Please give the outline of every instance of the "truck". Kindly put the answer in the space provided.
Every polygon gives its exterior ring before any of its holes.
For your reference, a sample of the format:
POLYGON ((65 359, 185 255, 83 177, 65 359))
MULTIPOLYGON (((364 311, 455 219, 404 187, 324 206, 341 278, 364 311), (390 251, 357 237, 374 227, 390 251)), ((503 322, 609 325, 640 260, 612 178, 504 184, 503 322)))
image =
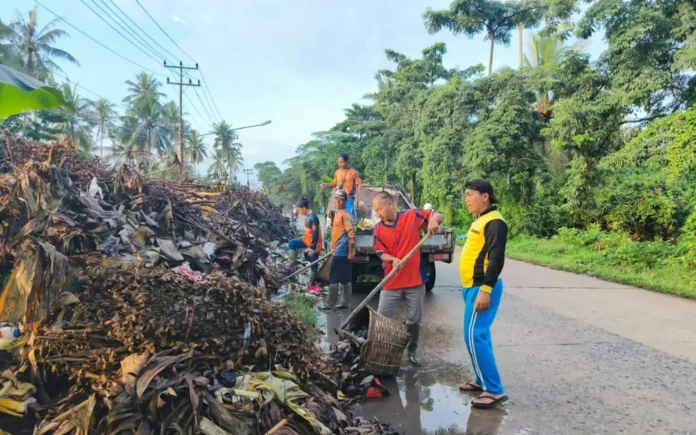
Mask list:
MULTIPOLYGON (((363 229, 359 227, 356 231, 356 253, 353 262, 353 284, 377 283, 384 277, 384 268, 383 264, 373 248, 373 229, 363 229)), ((436 280, 436 268, 435 263, 439 261, 447 263, 452 263, 455 247, 455 237, 453 229, 443 227, 421 247, 422 262, 426 265, 426 271, 428 279, 426 283, 426 289, 429 293, 434 288, 436 280)), ((372 212, 372 200, 379 192, 386 191, 394 197, 398 211, 415 208, 406 192, 400 185, 362 185, 356 203, 357 216, 360 221, 364 219, 374 220, 375 217, 372 212)), ((335 209, 333 198, 330 198, 326 208, 327 212, 335 209)), ((324 242, 326 251, 330 253, 330 241, 325 238, 324 242)))

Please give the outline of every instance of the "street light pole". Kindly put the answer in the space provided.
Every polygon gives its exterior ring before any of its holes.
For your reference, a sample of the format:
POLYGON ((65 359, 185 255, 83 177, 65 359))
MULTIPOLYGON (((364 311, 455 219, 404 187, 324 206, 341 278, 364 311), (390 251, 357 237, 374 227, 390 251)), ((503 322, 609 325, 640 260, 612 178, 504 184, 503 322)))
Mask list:
MULTIPOLYGON (((235 128, 232 128, 232 130, 236 131, 238 130, 264 126, 268 125, 272 122, 270 119, 259 124, 252 125, 235 128)), ((215 132, 209 132, 199 136, 199 137, 203 137, 209 135, 217 133, 215 132)))

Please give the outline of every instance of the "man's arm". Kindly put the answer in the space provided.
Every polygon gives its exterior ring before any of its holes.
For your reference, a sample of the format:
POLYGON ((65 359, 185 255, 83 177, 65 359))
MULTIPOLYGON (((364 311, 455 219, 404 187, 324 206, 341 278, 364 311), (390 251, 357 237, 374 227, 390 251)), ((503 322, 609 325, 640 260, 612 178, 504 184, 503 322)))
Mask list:
POLYGON ((355 238, 355 231, 353 219, 348 217, 344 213, 343 217, 347 235, 349 239, 349 252, 348 259, 351 260, 355 257, 355 246, 356 245, 355 238))
POLYGON ((486 248, 488 256, 488 266, 485 273, 483 285, 481 287, 481 291, 490 294, 493 288, 496 284, 502 271, 504 265, 508 228, 506 223, 501 220, 493 220, 487 224, 485 230, 486 248))
POLYGON ((312 222, 312 241, 310 247, 311 250, 314 251, 318 242, 320 233, 319 234, 320 228, 320 223, 317 215, 313 213, 312 222))
POLYGON ((334 178, 332 183, 323 183, 319 186, 323 189, 330 188, 334 188, 338 185, 338 181, 337 172, 334 173, 334 178))

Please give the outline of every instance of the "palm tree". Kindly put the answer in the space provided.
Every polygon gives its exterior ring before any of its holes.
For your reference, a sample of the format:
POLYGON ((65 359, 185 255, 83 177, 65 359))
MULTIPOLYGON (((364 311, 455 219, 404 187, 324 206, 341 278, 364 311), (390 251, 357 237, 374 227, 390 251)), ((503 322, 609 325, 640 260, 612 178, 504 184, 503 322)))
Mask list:
MULTIPOLYGON (((178 106, 173 100, 163 105, 162 110, 162 114, 163 122, 169 133, 169 146, 167 149, 157 150, 161 155, 166 156, 173 155, 176 151, 176 146, 178 143, 179 117, 179 111, 178 106)), ((183 129, 184 137, 186 137, 186 131, 187 123, 184 123, 183 129)))
POLYGON ((136 76, 136 81, 128 80, 125 82, 128 86, 128 94, 124 97, 123 102, 131 104, 133 106, 138 106, 149 103, 160 104, 160 98, 162 98, 166 95, 160 91, 161 83, 155 78, 144 72, 142 72, 136 76))
POLYGON ((200 134, 195 130, 191 130, 187 137, 187 143, 186 157, 194 166, 202 162, 206 158, 208 157, 207 149, 200 134))
POLYGON ((64 116, 63 131, 71 140, 75 147, 82 150, 85 155, 90 154, 92 150, 92 142, 90 133, 94 123, 94 117, 91 109, 93 105, 91 101, 80 96, 77 91, 77 85, 71 87, 70 83, 64 83, 61 87, 65 100, 73 105, 70 107, 60 108, 59 112, 64 116))
POLYGON ((69 53, 51 45, 60 38, 69 35, 66 31, 56 28, 56 24, 60 19, 54 19, 39 31, 37 24, 37 12, 35 8, 28 13, 28 21, 18 14, 16 21, 12 22, 9 26, 13 33, 10 37, 11 44, 18 55, 21 66, 30 74, 40 79, 46 79, 51 77, 53 71, 62 71, 53 59, 61 59, 79 65, 76 59, 69 53))
POLYGON ((103 141, 104 137, 113 125, 116 114, 113 104, 105 99, 101 98, 93 104, 93 110, 95 118, 94 120, 97 125, 97 134, 100 139, 100 157, 103 157, 103 141))
POLYGON ((208 169, 208 174, 213 178, 218 180, 222 180, 222 175, 227 173, 227 157, 223 149, 216 149, 213 162, 208 169))
POLYGON ((225 154, 226 161, 230 179, 234 179, 239 172, 240 169, 244 162, 244 160, 241 154, 241 150, 237 147, 233 147, 228 150, 225 154))
POLYGON ((213 125, 213 130, 215 137, 214 142, 214 146, 216 149, 220 148, 226 150, 231 148, 234 146, 234 142, 238 137, 236 132, 232 127, 223 120, 219 123, 213 125))
POLYGON ((0 63, 15 69, 21 69, 21 65, 18 54, 14 49, 10 39, 15 36, 15 32, 8 26, 3 24, 0 19, 0 63))
POLYGON ((140 161, 143 168, 151 169, 153 156, 152 154, 153 150, 162 151, 171 148, 170 136, 170 132, 164 119, 162 107, 159 103, 155 103, 151 101, 144 100, 142 104, 132 107, 126 115, 130 119, 128 123, 130 126, 128 134, 129 134, 128 145, 137 145, 138 152, 140 155, 140 161))

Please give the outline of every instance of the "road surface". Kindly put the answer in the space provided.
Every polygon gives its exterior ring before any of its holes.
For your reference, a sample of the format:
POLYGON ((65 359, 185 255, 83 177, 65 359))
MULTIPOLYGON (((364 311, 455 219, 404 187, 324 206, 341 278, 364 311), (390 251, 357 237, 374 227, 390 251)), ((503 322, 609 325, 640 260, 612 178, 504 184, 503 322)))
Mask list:
MULTIPOLYGON (((462 335, 463 307, 456 264, 438 263, 436 287, 426 300, 421 353, 425 367, 418 369, 403 367, 399 377, 383 380, 392 395, 383 399, 368 401, 357 410, 359 414, 376 417, 409 434, 640 434, 696 434, 696 302, 676 298, 595 279, 508 260, 504 270, 505 292, 493 331, 496 356, 509 401, 497 410, 471 410, 470 396, 457 390, 457 384, 473 379, 462 335)), ((325 320, 329 332, 338 326, 347 313, 328 314, 325 320)), ((354 295, 354 306, 364 297, 363 293, 354 295)))

